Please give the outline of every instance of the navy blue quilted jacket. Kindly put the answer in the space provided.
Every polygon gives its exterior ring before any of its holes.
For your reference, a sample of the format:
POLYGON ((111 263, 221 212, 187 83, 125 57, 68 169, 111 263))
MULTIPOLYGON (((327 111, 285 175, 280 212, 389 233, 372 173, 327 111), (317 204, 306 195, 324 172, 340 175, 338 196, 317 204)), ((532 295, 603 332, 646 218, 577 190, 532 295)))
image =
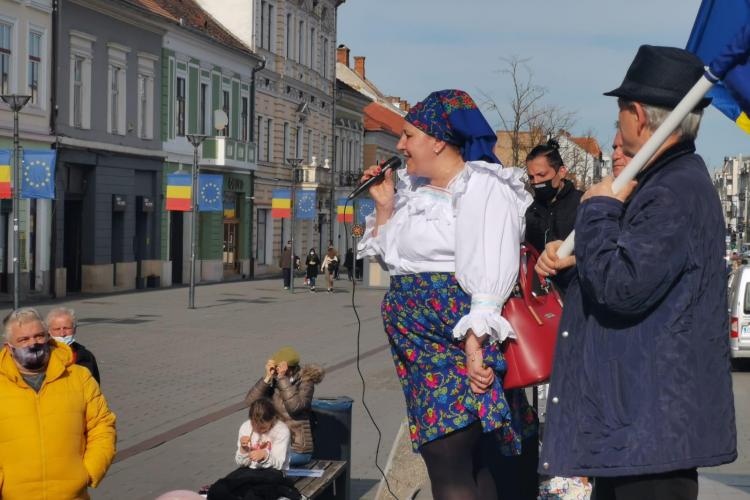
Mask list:
POLYGON ((575 251, 578 272, 566 295, 549 395, 547 421, 539 470, 543 473, 565 476, 618 476, 647 474, 726 463, 736 459, 736 431, 729 356, 726 278, 724 259, 725 231, 720 203, 703 160, 695 154, 693 142, 682 142, 665 151, 656 162, 638 177, 638 186, 626 205, 607 197, 593 197, 579 206, 576 223, 575 251))

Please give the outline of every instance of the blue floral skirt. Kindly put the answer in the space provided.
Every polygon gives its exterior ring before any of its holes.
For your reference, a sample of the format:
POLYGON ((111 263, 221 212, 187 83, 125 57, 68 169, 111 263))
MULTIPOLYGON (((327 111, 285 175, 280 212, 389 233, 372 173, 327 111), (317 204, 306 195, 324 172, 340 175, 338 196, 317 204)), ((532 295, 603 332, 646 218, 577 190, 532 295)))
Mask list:
POLYGON ((495 432, 504 455, 520 454, 522 440, 536 434, 538 427, 535 411, 528 403, 523 390, 503 391, 502 378, 506 370, 505 360, 498 343, 487 344, 483 352, 485 364, 494 369, 496 376, 491 389, 483 394, 475 394, 470 388, 465 355, 461 344, 453 338, 453 327, 470 309, 471 299, 460 287, 453 273, 422 273, 407 275, 392 276, 390 287, 383 300, 381 311, 395 366, 404 392, 412 444, 415 452, 424 444, 480 421, 484 432, 495 432))

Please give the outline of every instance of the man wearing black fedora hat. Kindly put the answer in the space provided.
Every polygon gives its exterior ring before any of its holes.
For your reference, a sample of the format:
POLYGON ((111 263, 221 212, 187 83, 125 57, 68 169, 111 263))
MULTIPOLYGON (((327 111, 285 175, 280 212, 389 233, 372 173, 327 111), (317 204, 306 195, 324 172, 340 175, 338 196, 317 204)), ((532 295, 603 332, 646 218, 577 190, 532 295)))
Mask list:
MULTIPOLYGON (((577 274, 568 290, 558 339, 540 467, 541 474, 594 477, 595 500, 695 500, 698 494, 697 467, 718 465, 736 460, 736 432, 728 344, 727 304, 724 265, 724 223, 721 206, 706 166, 694 147, 702 112, 711 100, 705 98, 666 140, 633 183, 614 195, 611 177, 591 187, 583 198, 577 214, 575 248, 577 274)), ((618 128, 625 155, 634 156, 705 71, 699 58, 680 48, 641 46, 620 87, 604 95, 618 97, 618 128)))

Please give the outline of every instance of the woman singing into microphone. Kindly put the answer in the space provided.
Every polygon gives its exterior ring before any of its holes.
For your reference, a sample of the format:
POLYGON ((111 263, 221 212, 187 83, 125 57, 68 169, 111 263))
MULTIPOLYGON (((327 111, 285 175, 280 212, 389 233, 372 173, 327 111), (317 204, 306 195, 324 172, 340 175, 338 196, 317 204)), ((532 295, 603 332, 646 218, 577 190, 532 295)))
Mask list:
MULTIPOLYGON (((382 304, 382 314, 396 369, 404 391, 412 444, 425 460, 435 499, 496 499, 495 485, 478 449, 482 433, 495 432, 507 454, 519 454, 522 439, 536 433, 536 417, 521 391, 503 391, 502 378, 506 368, 500 344, 513 333, 510 325, 501 315, 501 308, 516 283, 525 212, 532 201, 521 180, 522 170, 503 167, 492 151, 497 138, 469 95, 459 90, 436 91, 410 109, 397 147, 407 159, 406 172, 387 172, 382 182, 373 185, 369 191, 377 209, 368 217, 366 231, 358 248, 360 255, 377 256, 387 267, 392 279, 382 304)), ((363 182, 381 171, 375 165, 364 172, 363 182)))

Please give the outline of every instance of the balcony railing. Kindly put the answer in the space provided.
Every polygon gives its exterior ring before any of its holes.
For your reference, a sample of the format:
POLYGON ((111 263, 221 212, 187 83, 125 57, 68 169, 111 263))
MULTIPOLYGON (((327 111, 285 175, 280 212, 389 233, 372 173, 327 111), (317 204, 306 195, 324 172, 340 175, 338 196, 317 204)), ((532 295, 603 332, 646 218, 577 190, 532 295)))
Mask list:
POLYGON ((236 140, 227 137, 219 136, 213 136, 207 138, 203 143, 200 164, 203 166, 227 167, 231 170, 242 171, 250 171, 257 170, 257 164, 255 156, 256 147, 254 142, 236 140))
POLYGON ((337 175, 338 179, 338 186, 343 187, 352 187, 358 185, 361 174, 355 173, 342 172, 337 175))

